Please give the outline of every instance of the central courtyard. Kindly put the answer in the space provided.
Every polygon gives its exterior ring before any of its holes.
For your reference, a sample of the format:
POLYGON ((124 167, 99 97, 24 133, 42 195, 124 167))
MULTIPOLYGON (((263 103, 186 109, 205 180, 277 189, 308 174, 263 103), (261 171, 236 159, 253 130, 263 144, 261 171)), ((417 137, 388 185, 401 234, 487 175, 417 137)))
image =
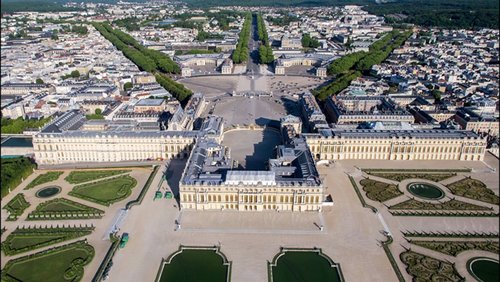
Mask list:
POLYGON ((270 158, 274 158, 276 156, 275 147, 281 143, 278 131, 272 129, 256 130, 236 130, 230 131, 224 134, 224 139, 222 144, 230 148, 230 154, 232 159, 238 162, 238 169, 255 170, 267 170, 267 163, 270 158))

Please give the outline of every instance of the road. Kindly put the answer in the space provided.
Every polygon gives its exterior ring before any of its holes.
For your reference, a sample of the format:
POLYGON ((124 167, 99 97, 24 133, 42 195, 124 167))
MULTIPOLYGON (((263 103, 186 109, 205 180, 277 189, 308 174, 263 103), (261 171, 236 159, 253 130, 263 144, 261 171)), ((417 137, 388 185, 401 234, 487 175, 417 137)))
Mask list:
POLYGON ((249 55, 249 59, 247 63, 247 74, 252 76, 251 89, 255 89, 254 84, 254 77, 261 74, 260 73, 259 57, 258 50, 260 43, 258 38, 257 23, 257 19, 254 14, 252 17, 252 22, 248 47, 250 53, 249 55))

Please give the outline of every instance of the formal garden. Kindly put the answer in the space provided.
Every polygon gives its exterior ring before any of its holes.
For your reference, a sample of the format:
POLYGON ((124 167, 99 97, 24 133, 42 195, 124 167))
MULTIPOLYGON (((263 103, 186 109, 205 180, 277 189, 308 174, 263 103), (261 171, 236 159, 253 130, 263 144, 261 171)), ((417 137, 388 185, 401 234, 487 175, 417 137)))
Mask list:
POLYGON ((98 209, 88 206, 63 198, 57 198, 39 204, 28 216, 27 220, 49 220, 72 219, 88 219, 101 218, 105 211, 98 209))
POLYGON ((412 172, 381 172, 369 171, 364 170, 367 174, 387 179, 395 181, 400 182, 407 179, 423 179, 438 182, 457 175, 456 173, 434 173, 428 172, 424 173, 412 172))
POLYGON ((488 203, 493 204, 499 205, 499 196, 498 196, 482 182, 478 180, 469 177, 447 185, 447 187, 452 193, 456 195, 488 203))
POLYGON ((360 185, 362 185, 364 191, 366 192, 366 196, 371 200, 375 201, 382 202, 392 199, 399 196, 404 194, 398 189, 397 185, 391 184, 386 183, 367 178, 360 180, 360 185))
POLYGON ((400 258, 402 262, 406 265, 406 269, 409 274, 413 277, 413 281, 451 281, 453 282, 464 281, 464 279, 457 271, 452 263, 433 258, 413 251, 412 250, 408 250, 400 254, 400 258))
POLYGON ((40 185, 43 184, 57 180, 63 173, 62 171, 52 171, 37 176, 36 178, 27 185, 25 189, 30 189, 40 185))
POLYGON ((415 245, 436 251, 445 254, 452 256, 456 256, 460 253, 464 251, 473 250, 479 250, 491 252, 497 254, 499 253, 499 242, 497 241, 485 240, 487 241, 459 241, 437 240, 408 240, 411 244, 415 245))
POLYGON ((465 202, 454 199, 449 200, 449 201, 433 203, 428 202, 424 202, 413 199, 409 199, 403 202, 398 203, 389 207, 390 210, 463 210, 482 211, 486 210, 491 211, 494 209, 487 207, 481 206, 465 202))
POLYGON ((4 207, 9 213, 9 215, 7 219, 9 221, 13 221, 17 220, 17 218, 23 214, 24 210, 28 208, 30 205, 26 200, 23 193, 19 193, 10 200, 4 207))
POLYGON ((8 282, 13 281, 35 282, 40 281, 67 282, 68 281, 79 281, 83 278, 84 270, 84 266, 88 264, 93 259, 95 252, 93 247, 84 241, 79 241, 59 247, 53 248, 40 252, 8 261, 3 270, 1 276, 2 281, 8 282))
POLYGON ((78 184, 95 180, 103 178, 109 177, 126 173, 131 172, 131 170, 85 170, 81 171, 71 171, 67 177, 64 180, 71 184, 78 184))
POLYGON ((69 195, 100 204, 106 206, 108 206, 124 199, 131 195, 133 189, 137 184, 137 180, 129 175, 119 176, 112 178, 79 185, 74 187, 72 191, 69 192, 69 195))
POLYGON ((37 228, 18 228, 8 235, 6 239, 2 244, 2 249, 5 255, 13 255, 26 252, 62 242, 88 235, 94 230, 94 226, 86 226, 84 227, 59 227, 37 228))
POLYGON ((226 257, 215 247, 181 247, 180 250, 170 256, 166 261, 162 261, 156 281, 162 282, 179 281, 189 282, 208 281, 229 281, 231 269, 231 263, 227 261, 226 257))
POLYGON ((335 263, 328 257, 322 253, 320 249, 282 249, 282 251, 274 258, 272 263, 269 263, 269 270, 270 282, 297 282, 301 281, 334 282, 343 282, 344 279, 339 265, 335 263))

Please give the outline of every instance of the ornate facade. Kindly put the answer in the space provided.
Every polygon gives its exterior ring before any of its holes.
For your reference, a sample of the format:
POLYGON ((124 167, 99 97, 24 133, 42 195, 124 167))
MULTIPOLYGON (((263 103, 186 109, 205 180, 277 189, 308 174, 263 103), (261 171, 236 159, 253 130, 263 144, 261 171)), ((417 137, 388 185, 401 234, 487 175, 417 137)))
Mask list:
POLYGON ((316 160, 343 160, 347 159, 366 160, 449 160, 482 161, 486 150, 486 139, 470 131, 448 130, 325 130, 318 134, 305 134, 310 149, 316 160))

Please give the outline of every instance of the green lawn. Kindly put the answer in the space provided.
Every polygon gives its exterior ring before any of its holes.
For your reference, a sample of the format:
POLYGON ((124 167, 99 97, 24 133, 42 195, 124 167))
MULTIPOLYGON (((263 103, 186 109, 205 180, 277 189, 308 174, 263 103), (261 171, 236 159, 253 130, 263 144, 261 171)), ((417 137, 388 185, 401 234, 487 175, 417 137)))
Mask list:
POLYGON ((470 178, 465 178, 458 181, 447 185, 447 186, 453 194, 464 197, 484 202, 499 205, 500 201, 498 196, 482 182, 478 180, 470 178))
POLYGON ((132 177, 128 175, 120 176, 115 178, 102 180, 101 181, 75 186, 69 194, 70 195, 77 197, 103 205, 108 206, 114 203, 122 200, 128 197, 132 193, 132 189, 137 185, 137 181, 132 177))
POLYGON ((331 266, 329 261, 315 252, 291 251, 286 251, 284 255, 279 258, 276 265, 272 267, 272 272, 273 282, 300 282, 304 281, 327 282, 341 282, 340 275, 337 269, 331 266))
POLYGON ((89 218, 101 218, 104 211, 88 206, 63 198, 56 198, 39 204, 33 212, 29 214, 28 218, 29 220, 42 219, 66 219, 89 218), (74 216, 69 216, 70 213, 74 216))
POLYGON ((5 205, 4 209, 5 209, 10 212, 9 213, 9 218, 8 216, 7 220, 15 220, 20 216, 21 216, 25 209, 27 209, 30 205, 26 200, 24 196, 24 194, 20 193, 15 196, 5 205))
POLYGON ((185 282, 212 281, 220 281, 222 282, 227 281, 228 270, 228 266, 223 265, 224 259, 214 251, 216 250, 203 250, 185 249, 181 253, 174 256, 170 264, 165 264, 159 282, 181 281, 185 282))
POLYGON ((57 180, 63 173, 62 171, 54 171, 52 172, 48 172, 44 174, 42 174, 36 177, 31 183, 27 185, 25 189, 29 189, 42 184, 57 180))
POLYGON ((6 255, 12 255, 29 251, 35 249, 76 238, 90 234, 94 228, 92 227, 78 227, 74 228, 43 228, 17 229, 8 236, 2 244, 2 249, 6 255))
POLYGON ((23 257, 9 261, 2 271, 2 281, 8 281, 7 279, 15 281, 31 282, 46 281, 56 282, 79 281, 83 278, 83 266, 88 264, 92 259, 94 255, 94 248, 88 244, 81 241, 60 247, 37 253, 33 255, 23 257))
POLYGON ((86 171, 72 171, 65 179, 68 183, 73 184, 78 184, 95 180, 103 178, 121 174, 131 172, 131 170, 88 170, 86 171))

